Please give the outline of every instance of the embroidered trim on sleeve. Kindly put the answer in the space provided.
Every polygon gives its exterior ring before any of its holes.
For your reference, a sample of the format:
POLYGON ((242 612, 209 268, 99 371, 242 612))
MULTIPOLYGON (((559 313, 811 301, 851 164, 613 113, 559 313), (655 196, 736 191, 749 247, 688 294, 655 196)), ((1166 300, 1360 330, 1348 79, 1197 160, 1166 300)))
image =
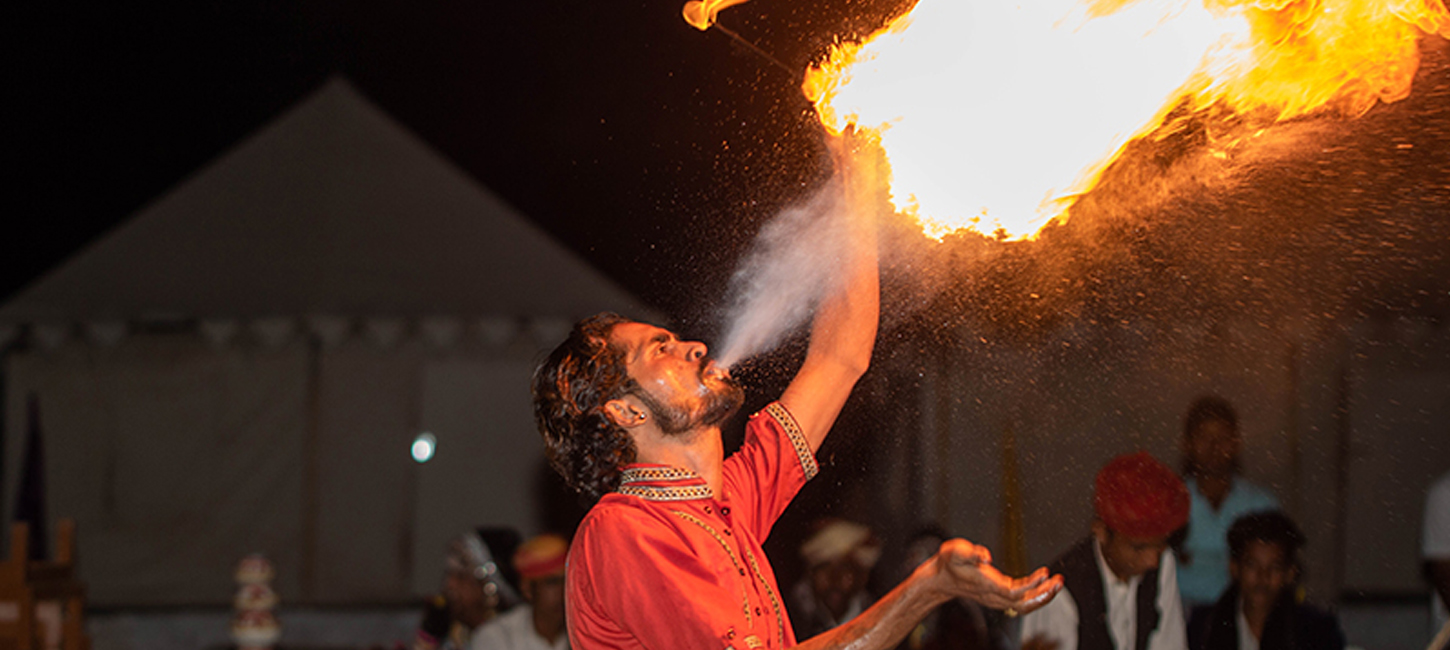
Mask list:
POLYGON ((802 431, 794 418, 784 406, 778 402, 773 402, 763 409, 778 422, 785 431, 793 446, 804 470, 805 478, 809 481, 818 473, 819 469, 816 460, 802 431))

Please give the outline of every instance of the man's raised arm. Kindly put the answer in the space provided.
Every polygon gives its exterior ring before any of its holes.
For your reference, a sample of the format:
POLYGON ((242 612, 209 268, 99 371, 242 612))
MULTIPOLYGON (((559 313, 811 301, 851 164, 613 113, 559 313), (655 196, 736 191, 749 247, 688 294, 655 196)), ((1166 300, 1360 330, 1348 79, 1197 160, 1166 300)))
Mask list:
MULTIPOLYGON (((848 229, 849 251, 841 261, 842 276, 816 309, 806 360, 780 399, 802 429, 814 453, 831 428, 851 390, 869 366, 879 321, 879 290, 876 229, 875 156, 850 148, 876 146, 849 135, 831 141, 845 194, 841 228, 848 229)), ((1052 599, 1062 587, 1062 579, 1041 569, 1026 578, 1013 579, 992 568, 989 551, 959 538, 943 543, 935 557, 922 564, 909 578, 856 618, 797 646, 803 650, 884 650, 895 646, 916 623, 940 603, 959 597, 1014 614, 1034 610, 1052 599)))
POLYGON ((848 135, 831 140, 831 145, 841 178, 844 210, 837 226, 844 230, 848 243, 837 282, 819 304, 812 324, 809 346, 805 361, 780 399, 803 430, 813 452, 817 450, 832 426, 856 382, 869 367, 879 320, 879 284, 877 258, 876 216, 877 204, 874 188, 873 162, 864 161, 854 147, 874 146, 848 135))

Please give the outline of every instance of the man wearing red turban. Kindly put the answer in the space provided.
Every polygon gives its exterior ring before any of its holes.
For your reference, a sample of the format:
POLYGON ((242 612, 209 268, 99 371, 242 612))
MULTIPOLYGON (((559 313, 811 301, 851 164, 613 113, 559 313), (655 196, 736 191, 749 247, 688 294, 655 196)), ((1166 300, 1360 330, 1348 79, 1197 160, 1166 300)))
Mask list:
POLYGON ((1053 562, 1049 569, 1064 576, 1065 589, 1053 602, 1023 617, 1023 647, 1041 650, 1181 650, 1186 647, 1186 631, 1169 538, 1186 524, 1191 501, 1185 485, 1174 471, 1144 451, 1114 458, 1096 475, 1094 497, 1095 518, 1089 535, 1053 562))

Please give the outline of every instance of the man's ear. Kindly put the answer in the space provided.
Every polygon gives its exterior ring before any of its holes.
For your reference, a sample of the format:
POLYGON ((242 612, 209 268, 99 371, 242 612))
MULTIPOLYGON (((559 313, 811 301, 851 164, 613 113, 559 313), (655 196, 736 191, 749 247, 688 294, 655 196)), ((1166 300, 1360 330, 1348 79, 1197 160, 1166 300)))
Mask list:
POLYGON ((1095 518, 1091 525, 1091 533, 1100 545, 1107 545, 1109 538, 1109 531, 1105 523, 1101 520, 1095 518))
POLYGON ((622 398, 607 401, 604 406, 605 415, 616 425, 627 430, 643 424, 649 420, 648 413, 643 404, 639 403, 633 396, 626 396, 622 398))

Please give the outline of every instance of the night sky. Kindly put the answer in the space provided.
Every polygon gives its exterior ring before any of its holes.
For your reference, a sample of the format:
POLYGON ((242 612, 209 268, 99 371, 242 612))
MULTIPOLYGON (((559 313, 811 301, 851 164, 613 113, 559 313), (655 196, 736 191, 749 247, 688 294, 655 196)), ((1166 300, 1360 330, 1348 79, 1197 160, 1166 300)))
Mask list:
MULTIPOLYGON (((336 75, 343 74, 376 103, 587 259, 649 302, 676 314, 719 290, 748 233, 780 203, 799 194, 799 183, 818 174, 819 137, 792 77, 717 33, 699 33, 680 19, 680 2, 464 3, 315 2, 233 3, 190 2, 21 4, 6 11, 17 53, 9 57, 11 105, 21 110, 9 123, 8 153, 18 196, 4 241, 4 296, 13 293, 336 75)), ((876 26, 895 8, 893 2, 831 2, 801 8, 772 2, 743 7, 725 21, 799 69, 833 39, 876 26)))
MULTIPOLYGON (((624 286, 685 324, 708 320, 753 232, 782 206, 801 197, 826 173, 820 132, 792 76, 717 32, 701 33, 682 22, 678 0, 663 2, 489 3, 277 2, 24 3, 6 10, 12 48, 7 85, 19 117, 8 121, 13 195, 21 197, 5 222, 3 295, 12 294, 311 92, 332 75, 343 74, 378 105, 624 286)), ((1443 270, 1447 195, 1450 68, 1443 40, 1433 36, 1412 98, 1331 130, 1333 150, 1368 171, 1355 195, 1382 207, 1338 219, 1395 220, 1398 226, 1368 236, 1419 238, 1414 262, 1381 279, 1389 284, 1443 270), (1419 148, 1395 150, 1408 137, 1419 148)), ((831 0, 809 3, 758 0, 724 12, 721 21, 798 71, 834 41, 870 31, 903 8, 904 0, 831 0)), ((1255 197, 1282 197, 1265 183, 1294 187, 1306 197, 1294 209, 1323 213, 1306 181, 1322 182, 1326 147, 1291 154, 1212 200, 1241 220, 1257 212, 1255 197)), ((1307 244, 1297 254, 1342 257, 1362 248, 1358 240, 1341 249, 1307 244)), ((1189 254, 1194 246, 1165 244, 1158 253, 1189 254)), ((1300 135, 1319 129, 1313 122, 1287 127, 1300 135)), ((1193 228, 1178 228, 1178 237, 1203 235, 1193 228)), ((1423 291, 1443 293, 1444 278, 1423 291)), ((1301 271, 1315 274, 1311 258, 1301 271)))

